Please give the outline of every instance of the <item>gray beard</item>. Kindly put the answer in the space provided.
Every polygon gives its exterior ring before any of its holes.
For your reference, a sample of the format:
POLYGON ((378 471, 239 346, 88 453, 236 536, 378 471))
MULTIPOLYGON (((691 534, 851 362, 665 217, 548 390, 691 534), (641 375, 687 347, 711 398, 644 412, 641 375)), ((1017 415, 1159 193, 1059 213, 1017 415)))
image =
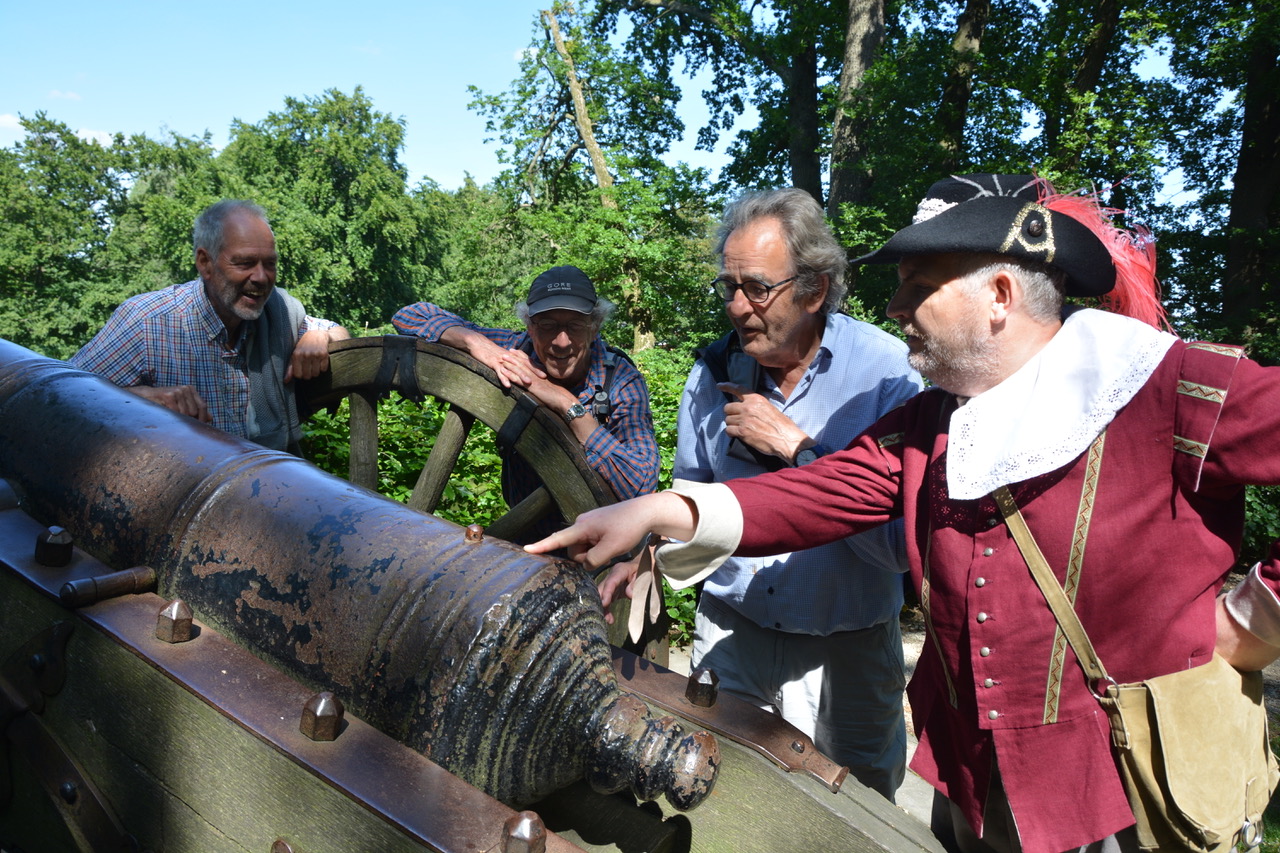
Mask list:
POLYGON ((958 341, 940 344, 934 339, 925 340, 921 350, 908 355, 908 363, 934 385, 953 392, 958 388, 972 385, 995 375, 998 371, 999 361, 995 341, 988 337, 968 337, 958 341))

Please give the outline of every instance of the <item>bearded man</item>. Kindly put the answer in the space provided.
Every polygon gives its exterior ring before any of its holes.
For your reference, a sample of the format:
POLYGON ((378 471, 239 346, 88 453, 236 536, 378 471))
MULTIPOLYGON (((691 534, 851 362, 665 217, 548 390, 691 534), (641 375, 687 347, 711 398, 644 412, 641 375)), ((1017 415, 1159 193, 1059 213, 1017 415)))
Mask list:
MULTIPOLYGON (((947 178, 933 185, 912 222, 862 263, 897 263, 900 285, 887 310, 906 334, 911 363, 936 385, 884 417, 844 448, 798 468, 649 496, 582 515, 573 526, 529 550, 564 548, 591 567, 650 531, 684 541, 657 551, 666 574, 694 579, 729 554, 752 556, 823 544, 901 517, 905 520, 909 563, 927 625, 927 642, 908 689, 919 744, 911 767, 936 788, 935 830, 946 843, 967 851, 1149 850, 1122 776, 1121 742, 1114 753, 1110 716, 1095 690, 1179 674, 1207 685, 1209 672, 1260 670, 1280 654, 1280 542, 1228 595, 1218 595, 1240 553, 1245 485, 1279 485, 1280 369, 1251 362, 1238 347, 1184 342, 1163 329, 1150 234, 1116 229, 1094 197, 1059 193, 1033 176, 982 174, 947 178), (1096 654, 1073 655, 1078 640, 1049 606, 1060 599, 1077 616, 1096 654), (1116 311, 1065 305, 1065 298, 1099 299, 1116 311), (1102 660, 1108 675, 1094 678, 1094 660, 1102 660)), ((1204 749, 1205 772, 1267 763, 1261 723, 1257 740, 1225 755, 1204 749)), ((1255 826, 1246 816, 1219 840, 1202 849, 1229 850, 1255 826)), ((1240 785, 1241 817, 1247 791, 1272 789, 1274 769, 1240 785)), ((1229 689, 1202 696, 1224 708, 1229 689)))
POLYGON ((143 398, 269 448, 297 453, 301 432, 292 383, 296 379, 310 379, 329 368, 328 344, 350 337, 345 329, 331 321, 308 316, 299 300, 276 287, 278 257, 272 230, 261 207, 242 200, 221 200, 202 211, 193 227, 194 260, 200 278, 126 299, 99 333, 69 360, 73 366, 96 373, 143 398))

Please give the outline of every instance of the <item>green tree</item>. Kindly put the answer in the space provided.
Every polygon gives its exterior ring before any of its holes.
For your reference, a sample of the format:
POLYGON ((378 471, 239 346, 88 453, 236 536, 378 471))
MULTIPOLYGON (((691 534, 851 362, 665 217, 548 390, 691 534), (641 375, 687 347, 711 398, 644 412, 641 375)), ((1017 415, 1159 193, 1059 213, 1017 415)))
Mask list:
POLYGON ((445 191, 434 185, 423 184, 413 192, 426 220, 425 233, 435 246, 436 260, 429 268, 416 298, 428 300, 484 326, 509 327, 516 322, 512 307, 524 296, 532 279, 541 271, 557 263, 557 249, 551 237, 536 229, 520 205, 512 205, 509 192, 479 187, 470 179, 457 191, 445 191))
POLYGON ((1163 279, 1184 324, 1199 335, 1248 344, 1255 356, 1280 364, 1277 330, 1280 326, 1280 158, 1280 110, 1276 110, 1276 94, 1280 89, 1280 12, 1274 5, 1246 0, 1221 0, 1191 8, 1161 1, 1156 7, 1168 24, 1166 45, 1179 96, 1167 111, 1180 143, 1169 148, 1170 165, 1177 168, 1183 194, 1158 209, 1158 231, 1165 249, 1162 260, 1170 261, 1163 279))
POLYGON ((205 206, 223 197, 222 182, 215 165, 215 154, 208 135, 197 139, 173 135, 164 142, 137 135, 117 146, 132 178, 126 205, 117 216, 107 240, 102 262, 104 273, 117 284, 121 299, 196 278, 191 238, 194 219, 205 206))
POLYGON ((404 123, 374 109, 371 101, 358 86, 350 96, 333 89, 316 98, 286 98, 285 108, 254 124, 234 122, 228 147, 218 156, 218 168, 227 176, 225 187, 262 205, 271 218, 281 256, 281 284, 292 289, 310 310, 346 324, 355 333, 365 326, 383 326, 395 310, 414 299, 426 277, 427 249, 419 238, 424 226, 423 210, 408 193, 405 170, 399 159, 404 139, 404 123))
POLYGON ((126 197, 121 160, 115 148, 79 138, 67 126, 40 113, 21 120, 27 136, 11 149, 0 150, 0 336, 58 358, 70 355, 87 332, 105 319, 101 304, 115 300, 99 264, 113 221, 124 206, 126 197))
MULTIPOLYGON (((644 57, 647 72, 668 80, 679 62, 691 74, 709 68, 713 83, 701 93, 711 114, 708 124, 699 130, 698 145, 711 150, 721 133, 731 131, 750 103, 759 115, 758 127, 739 130, 730 150, 732 161, 724 170, 728 180, 740 186, 773 186, 786 183, 805 189, 822 202, 823 159, 835 102, 829 87, 824 93, 822 81, 839 78, 845 54, 848 8, 842 3, 781 0, 759 3, 736 0, 600 0, 593 23, 601 37, 619 30, 619 17, 625 14, 632 24, 624 47, 629 56, 644 57)), ((877 34, 873 20, 868 23, 871 44, 854 46, 857 51, 866 46, 872 55, 877 34)))
POLYGON ((659 157, 681 127, 673 112, 673 92, 662 75, 647 76, 636 62, 594 35, 569 7, 558 5, 540 15, 534 41, 521 63, 522 74, 505 94, 486 95, 477 91, 473 107, 488 117, 488 127, 504 145, 500 155, 509 166, 495 186, 511 194, 512 229, 534 233, 536 245, 549 247, 548 263, 573 263, 591 275, 604 294, 621 306, 613 336, 627 329, 635 350, 682 335, 701 315, 664 309, 674 304, 696 305, 705 300, 708 273, 705 245, 709 208, 705 173, 682 166, 670 168, 659 157))

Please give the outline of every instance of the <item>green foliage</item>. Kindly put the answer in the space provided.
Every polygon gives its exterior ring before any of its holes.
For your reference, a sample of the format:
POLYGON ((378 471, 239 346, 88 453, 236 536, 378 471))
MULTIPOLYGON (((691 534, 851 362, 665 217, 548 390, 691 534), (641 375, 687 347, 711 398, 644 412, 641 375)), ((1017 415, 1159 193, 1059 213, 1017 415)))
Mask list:
MULTIPOLYGON (((534 38, 520 60, 520 75, 505 93, 487 94, 472 86, 472 109, 487 117, 486 131, 503 144, 499 160, 512 166, 499 187, 512 193, 513 202, 557 206, 583 197, 591 188, 588 153, 576 122, 577 116, 568 78, 568 64, 556 49, 544 12, 534 21, 534 38)), ((633 54, 615 49, 609 40, 588 29, 582 16, 569 5, 556 3, 552 11, 572 62, 596 142, 605 150, 625 150, 637 169, 646 172, 663 166, 659 157, 684 130, 674 110, 680 94, 668 73, 648 73, 633 54)))
POLYGON ((648 387, 656 437, 660 452, 661 468, 659 479, 659 489, 671 487, 671 473, 675 456, 678 408, 685 382, 693 365, 691 352, 653 348, 636 354, 635 358, 637 366, 645 378, 648 387))
MULTIPOLYGON (((543 247, 542 266, 571 263, 589 273, 602 293, 622 308, 607 333, 614 342, 630 343, 638 349, 707 332, 715 323, 714 311, 688 313, 687 306, 699 304, 710 276, 705 238, 714 214, 705 171, 664 164, 658 157, 684 129, 673 113, 677 93, 664 69, 649 74, 633 54, 620 50, 586 26, 570 8, 557 5, 554 11, 587 114, 579 117, 567 63, 552 43, 546 13, 539 17, 539 30, 521 62, 521 75, 506 93, 491 96, 475 90, 474 108, 488 116, 487 128, 504 144, 499 157, 512 166, 497 183, 498 192, 509 194, 512 212, 500 220, 508 231, 530 235, 534 246, 543 247), (590 142, 600 146, 609 175, 599 176, 587 156, 590 142)), ((540 269, 526 269, 525 283, 540 269)))
POLYGON ((87 331, 106 321, 100 304, 115 301, 112 294, 102 294, 105 281, 97 264, 108 236, 112 220, 123 205, 122 161, 113 149, 80 139, 65 125, 39 112, 35 117, 21 120, 27 136, 11 149, 0 150, 0 336, 53 356, 64 357, 75 351, 87 331))
POLYGON ((286 98, 284 111, 271 113, 258 124, 233 123, 231 143, 218 159, 244 193, 268 209, 281 255, 281 278, 312 312, 357 328, 384 323, 396 309, 414 300, 425 277, 424 264, 432 247, 423 239, 424 211, 407 192, 405 170, 398 160, 404 137, 403 123, 375 110, 359 86, 350 96, 334 89, 315 99, 286 98))
MULTIPOLYGON (((429 399, 419 406, 394 393, 378 402, 379 444, 378 451, 379 493, 402 502, 407 502, 443 422, 446 406, 429 399)), ((487 526, 506 511, 499 476, 501 466, 492 431, 478 423, 469 436, 435 514, 464 526, 475 523, 487 526)), ((345 399, 334 412, 318 412, 306 423, 304 445, 305 455, 320 468, 338 476, 347 477, 349 466, 349 409, 345 399)))
POLYGON ((1241 552, 1241 559, 1237 569, 1245 571, 1258 561, 1267 558, 1273 544, 1280 539, 1280 486, 1248 486, 1246 490, 1246 513, 1244 537, 1241 552))
MULTIPOLYGON (((636 360, 649 388, 656 437, 660 451, 661 465, 659 489, 670 488, 676 446, 678 409, 685 382, 693 365, 691 352, 653 348, 637 354, 636 360)), ((672 623, 670 638, 672 643, 678 646, 685 646, 692 642, 697 593, 693 587, 677 590, 664 583, 664 605, 672 623)))

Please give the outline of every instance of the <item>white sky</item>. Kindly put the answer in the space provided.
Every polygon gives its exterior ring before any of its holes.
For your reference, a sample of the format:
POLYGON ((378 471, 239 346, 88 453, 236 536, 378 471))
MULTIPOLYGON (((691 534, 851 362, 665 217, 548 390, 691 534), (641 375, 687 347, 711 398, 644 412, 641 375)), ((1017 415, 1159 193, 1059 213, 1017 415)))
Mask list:
MULTIPOLYGON (((536 15, 550 0, 476 0, 444 3, 439 0, 366 0, 354 3, 315 0, 307 4, 221 0, 205 6, 137 0, 113 3, 72 0, 50 4, 0 0, 0 37, 5 61, 0 69, 0 147, 9 147, 23 136, 17 119, 42 110, 83 136, 107 139, 116 132, 166 139, 169 131, 193 138, 209 130, 215 147, 225 146, 233 118, 252 124, 283 108, 285 97, 310 98, 334 87, 349 94, 360 84, 378 111, 406 120, 404 160, 412 186, 426 176, 450 190, 461 186, 467 173, 483 184, 498 173, 497 144, 486 144, 483 117, 467 109, 469 84, 489 93, 504 92, 518 74, 518 53, 530 44, 536 15)), ((673 151, 673 158, 717 171, 724 157, 692 149, 702 115, 698 85, 685 86, 687 140, 673 151)))

